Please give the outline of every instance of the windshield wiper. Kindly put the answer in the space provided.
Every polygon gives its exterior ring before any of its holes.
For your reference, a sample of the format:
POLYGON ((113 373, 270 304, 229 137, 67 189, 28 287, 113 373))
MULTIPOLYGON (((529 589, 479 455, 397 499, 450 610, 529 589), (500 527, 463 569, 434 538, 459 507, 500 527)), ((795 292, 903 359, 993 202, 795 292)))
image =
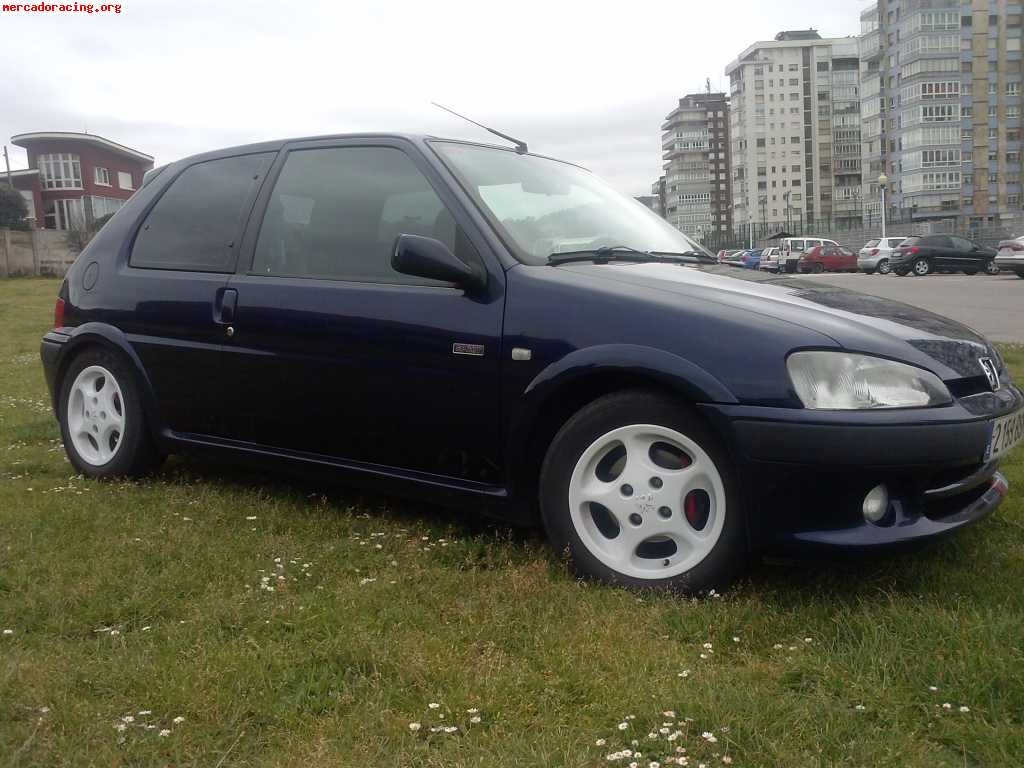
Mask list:
POLYGON ((697 263, 714 263, 706 255, 696 251, 674 252, 652 251, 643 251, 624 245, 618 245, 549 254, 548 262, 551 266, 574 262, 591 261, 596 264, 604 264, 614 261, 634 263, 676 263, 680 264, 697 263))

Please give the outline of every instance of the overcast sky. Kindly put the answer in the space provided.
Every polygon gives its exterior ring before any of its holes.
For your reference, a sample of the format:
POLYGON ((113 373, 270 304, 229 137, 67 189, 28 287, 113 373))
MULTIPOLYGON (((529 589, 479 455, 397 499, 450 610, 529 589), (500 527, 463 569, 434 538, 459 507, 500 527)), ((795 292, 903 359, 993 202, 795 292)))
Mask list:
MULTIPOLYGON (((430 106, 432 99, 527 141, 531 149, 591 167, 628 194, 646 194, 660 171, 660 122, 684 93, 703 90, 706 77, 715 89, 728 88, 723 68, 744 48, 783 29, 817 28, 824 37, 857 34, 864 0, 750 0, 645 2, 494 1, 452 2, 243 1, 123 0, 121 14, 0 13, 6 75, 0 78, 0 138, 25 131, 88 131, 154 155, 159 165, 206 149, 273 138, 367 130, 423 132, 462 138, 492 140, 486 133, 430 106)), ((24 150, 11 146, 13 168, 27 167, 24 150)))

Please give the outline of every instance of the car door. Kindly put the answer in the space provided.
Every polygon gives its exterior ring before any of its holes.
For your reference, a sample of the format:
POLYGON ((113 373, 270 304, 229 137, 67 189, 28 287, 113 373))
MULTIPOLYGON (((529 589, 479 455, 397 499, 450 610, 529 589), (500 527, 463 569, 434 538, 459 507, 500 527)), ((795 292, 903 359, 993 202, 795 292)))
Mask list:
POLYGON ((224 432, 224 408, 229 390, 221 375, 221 355, 225 326, 220 322, 229 277, 235 270, 239 244, 245 219, 275 153, 267 152, 211 159, 171 170, 164 186, 154 189, 157 198, 139 223, 127 262, 120 272, 119 294, 126 310, 114 319, 139 357, 154 392, 161 422, 176 434, 219 435, 224 432))
POLYGON ((468 220, 434 168, 411 146, 399 140, 349 140, 291 144, 281 155, 257 205, 259 222, 246 232, 247 262, 229 283, 237 293, 235 332, 225 355, 227 373, 237 384, 238 402, 233 411, 232 435, 245 442, 370 466, 385 466, 483 482, 497 482, 500 453, 499 371, 504 275, 480 234, 465 224, 468 220), (389 263, 399 233, 435 237, 487 277, 487 287, 472 293, 453 285, 397 273, 389 263))
POLYGON ((931 235, 924 238, 919 245, 924 251, 924 255, 929 256, 934 270, 943 270, 958 269, 956 253, 953 247, 952 241, 948 235, 931 235))
POLYGON ((953 248, 953 253, 952 262, 958 269, 975 270, 981 271, 985 266, 984 262, 983 251, 971 241, 959 236, 951 236, 951 240, 953 248))

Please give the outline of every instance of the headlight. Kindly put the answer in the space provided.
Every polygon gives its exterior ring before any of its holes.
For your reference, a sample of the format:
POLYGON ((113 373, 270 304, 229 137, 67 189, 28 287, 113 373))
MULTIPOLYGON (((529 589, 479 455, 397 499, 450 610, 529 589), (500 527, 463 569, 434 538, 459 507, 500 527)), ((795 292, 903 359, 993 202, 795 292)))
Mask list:
POLYGON ((951 403, 951 397, 947 388, 937 376, 925 370, 909 365, 871 356, 830 351, 795 352, 786 360, 789 374, 798 395, 806 408, 843 410, 862 409, 924 407, 951 403))

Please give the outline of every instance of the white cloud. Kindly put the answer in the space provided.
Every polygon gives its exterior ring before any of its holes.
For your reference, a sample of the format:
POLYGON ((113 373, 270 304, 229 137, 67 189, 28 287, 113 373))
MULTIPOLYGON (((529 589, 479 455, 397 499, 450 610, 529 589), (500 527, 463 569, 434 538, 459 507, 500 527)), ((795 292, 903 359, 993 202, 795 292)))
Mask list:
MULTIPOLYGON (((754 0, 720 3, 664 2, 597 3, 526 0, 458 2, 190 2, 183 0, 124 0, 121 15, 3 14, 5 59, 17 76, 0 79, 0 136, 36 130, 88 130, 155 155, 159 164, 218 146, 275 138, 363 130, 395 130, 482 139, 488 135, 430 106, 433 99, 529 142, 531 149, 586 165, 631 194, 645 193, 660 170, 660 121, 682 94, 702 89, 707 76, 715 88, 727 86, 723 67, 752 41, 771 38, 779 29, 816 27, 825 35, 855 34, 862 2, 852 0, 824 3, 807 0, 771 5, 754 0)), ((24 152, 14 147, 11 157, 23 167, 24 152)))

